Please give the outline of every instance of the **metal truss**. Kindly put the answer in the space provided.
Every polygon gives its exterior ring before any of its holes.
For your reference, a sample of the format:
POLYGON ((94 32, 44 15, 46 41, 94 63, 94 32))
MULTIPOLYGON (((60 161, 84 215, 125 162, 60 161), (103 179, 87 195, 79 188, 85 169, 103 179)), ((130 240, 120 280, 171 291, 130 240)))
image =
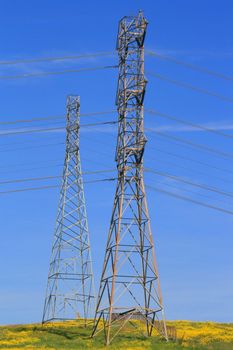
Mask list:
POLYGON ((79 96, 68 96, 67 102, 66 151, 58 211, 48 277, 48 281, 42 323, 59 320, 70 320, 80 318, 84 319, 85 325, 89 318, 93 316, 93 312, 95 308, 95 297, 88 227, 80 157, 79 146, 80 99, 79 96))
POLYGON ((126 323, 136 319, 144 321, 147 335, 151 335, 154 328, 167 340, 167 333, 158 273, 146 197, 143 175, 143 156, 146 140, 144 133, 144 118, 143 103, 146 85, 146 80, 144 74, 144 40, 148 23, 140 11, 136 17, 124 17, 119 24, 117 49, 119 56, 119 74, 116 104, 118 108, 118 134, 116 154, 116 158, 118 173, 118 178, 111 220, 98 296, 95 320, 92 337, 104 330, 107 346, 113 340, 124 327, 126 323))

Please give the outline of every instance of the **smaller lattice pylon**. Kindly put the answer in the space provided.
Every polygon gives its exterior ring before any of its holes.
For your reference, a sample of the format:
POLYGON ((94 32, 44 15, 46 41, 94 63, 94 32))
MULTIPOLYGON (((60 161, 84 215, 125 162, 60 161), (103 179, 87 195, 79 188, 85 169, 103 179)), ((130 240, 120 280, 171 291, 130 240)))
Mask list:
POLYGON ((79 96, 68 96, 67 103, 66 149, 62 184, 60 192, 60 197, 50 263, 42 323, 59 320, 65 320, 84 319, 85 325, 89 318, 93 317, 95 305, 95 297, 91 255, 87 217, 82 174, 79 148, 80 108, 80 100, 79 96))

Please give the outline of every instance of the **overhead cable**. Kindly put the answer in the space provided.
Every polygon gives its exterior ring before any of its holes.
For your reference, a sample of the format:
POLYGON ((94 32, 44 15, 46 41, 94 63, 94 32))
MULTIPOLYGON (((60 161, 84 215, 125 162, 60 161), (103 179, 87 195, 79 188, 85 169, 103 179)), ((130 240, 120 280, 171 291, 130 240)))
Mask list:
MULTIPOLYGON (((3 136, 15 135, 22 134, 28 134, 42 132, 58 131, 65 130, 65 126, 61 126, 63 127, 48 128, 34 129, 27 130, 23 130, 19 129, 20 130, 15 129, 11 131, 4 132, 0 132, 0 137, 3 136)), ((99 122, 95 123, 87 124, 80 125, 80 128, 87 127, 103 125, 113 125, 119 122, 115 121, 107 121, 105 122, 99 122)))
MULTIPOLYGON (((48 180, 61 178, 63 176, 57 175, 59 176, 51 176, 37 177, 29 178, 17 179, 1 181, 0 182, 1 186, 3 184, 8 184, 17 183, 26 182, 35 181, 48 180)), ((112 172, 116 169, 107 169, 105 170, 89 171, 81 173, 84 175, 91 175, 96 174, 110 172, 112 172)))
POLYGON ((115 65, 111 66, 107 66, 91 67, 75 69, 71 69, 59 71, 53 71, 29 73, 22 74, 16 75, 0 75, 0 80, 6 80, 26 78, 35 77, 49 76, 56 75, 60 75, 70 73, 76 73, 88 71, 92 71, 103 70, 108 69, 117 68, 119 67, 115 65))
POLYGON ((196 159, 181 155, 178 154, 173 152, 163 150, 157 147, 152 147, 150 144, 149 148, 157 151, 158 152, 169 155, 170 156, 180 159, 187 160, 191 162, 193 162, 219 171, 227 173, 233 173, 233 171, 229 169, 224 168, 215 166, 211 164, 201 161, 196 159))
MULTIPOLYGON (((65 115, 61 116, 51 116, 38 118, 26 119, 21 119, 9 121, 0 121, 0 125, 8 125, 22 123, 28 123, 40 121, 44 121, 61 119, 65 120, 65 115)), ((80 113, 80 117, 85 117, 92 116, 103 115, 112 114, 116 112, 116 110, 111 110, 109 111, 102 111, 86 113, 80 113)))
POLYGON ((162 54, 157 51, 149 50, 145 50, 145 52, 147 55, 156 57, 160 59, 172 62, 176 64, 184 66, 184 67, 192 69, 192 70, 207 74, 215 77, 230 81, 233 81, 233 77, 231 76, 229 76, 219 72, 211 70, 207 68, 192 64, 182 60, 179 60, 171 56, 166 55, 162 54))
POLYGON ((226 102, 228 102, 233 103, 233 98, 228 97, 199 87, 192 85, 182 81, 180 81, 166 77, 160 74, 149 71, 147 71, 147 74, 160 80, 162 80, 181 87, 193 90, 194 91, 204 94, 220 99, 226 102))
POLYGON ((172 192, 162 189, 152 186, 148 185, 146 187, 151 190, 157 192, 185 201, 189 202, 205 207, 222 212, 226 214, 233 215, 233 211, 229 210, 219 207, 194 199, 189 197, 184 196, 180 194, 172 192))
POLYGON ((190 185, 194 187, 200 188, 205 190, 217 193, 221 195, 227 196, 233 198, 233 193, 231 192, 227 192, 216 187, 214 187, 204 184, 196 182, 191 181, 185 178, 181 177, 171 174, 163 172, 149 168, 145 168, 145 171, 164 177, 168 178, 190 185))
MULTIPOLYGON (((0 194, 1 195, 13 193, 26 192, 31 191, 35 191, 45 189, 57 188, 60 186, 56 185, 47 185, 49 186, 44 186, 29 188, 17 189, 13 190, 1 191, 0 194)), ((88 184, 93 183, 114 181, 117 179, 115 178, 108 178, 104 179, 100 179, 96 180, 84 181, 84 184, 88 184)))
MULTIPOLYGON (((228 138, 233 139, 233 135, 227 134, 221 131, 222 130, 217 130, 206 126, 202 124, 195 123, 182 119, 176 117, 171 115, 154 110, 145 108, 145 112, 146 112, 152 115, 157 115, 163 118, 170 120, 196 128, 222 136, 228 138)), ((232 125, 232 131, 233 129, 233 123, 232 125)))
POLYGON ((227 158, 233 158, 233 153, 229 153, 221 151, 215 148, 210 147, 202 144, 196 143, 186 139, 164 133, 152 128, 145 128, 145 130, 149 131, 154 132, 158 135, 165 138, 181 143, 185 144, 193 148, 199 149, 216 155, 220 157, 227 158))
POLYGON ((108 56, 114 55, 114 52, 112 51, 109 51, 105 52, 100 52, 83 54, 75 55, 58 56, 52 57, 42 57, 27 59, 20 59, 10 60, 0 61, 0 65, 6 65, 25 64, 29 63, 46 62, 57 61, 76 60, 86 58, 92 58, 108 56))

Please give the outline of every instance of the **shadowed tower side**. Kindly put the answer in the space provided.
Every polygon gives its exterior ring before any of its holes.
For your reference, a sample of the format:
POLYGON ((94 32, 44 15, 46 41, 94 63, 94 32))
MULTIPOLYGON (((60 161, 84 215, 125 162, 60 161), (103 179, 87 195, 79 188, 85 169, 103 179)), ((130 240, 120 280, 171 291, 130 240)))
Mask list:
POLYGON ((86 325, 89 318, 93 316, 93 311, 95 307, 95 297, 91 255, 89 239, 89 235, 83 183, 79 147, 80 109, 80 100, 79 96, 68 96, 67 101, 66 149, 64 166, 62 184, 60 192, 60 196, 50 263, 46 295, 44 307, 42 323, 59 320, 69 320, 83 318, 86 325))
POLYGON ((144 133, 144 116, 143 103, 146 85, 146 80, 144 74, 144 41, 147 23, 141 11, 136 17, 124 17, 119 24, 117 49, 119 57, 119 71, 117 95, 118 119, 118 134, 116 154, 116 158, 118 173, 118 178, 111 220, 98 296, 93 335, 94 336, 103 330, 107 346, 120 333, 126 323, 136 319, 144 321, 147 335, 151 335, 154 328, 167 340, 167 334, 166 325, 164 317, 163 306, 155 255, 153 239, 151 229, 144 183, 143 170, 143 156, 146 140, 144 133))

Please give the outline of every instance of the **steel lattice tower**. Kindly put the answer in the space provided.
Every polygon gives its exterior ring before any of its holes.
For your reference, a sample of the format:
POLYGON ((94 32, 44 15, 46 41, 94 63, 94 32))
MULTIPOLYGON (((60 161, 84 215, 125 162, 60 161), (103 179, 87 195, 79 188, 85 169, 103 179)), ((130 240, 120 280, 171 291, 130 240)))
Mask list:
POLYGON ((137 17, 124 17, 119 24, 117 49, 119 56, 119 74, 116 104, 118 108, 118 134, 116 154, 116 159, 118 171, 118 179, 104 261, 97 303, 93 336, 104 330, 107 344, 109 344, 125 325, 127 321, 134 319, 145 320, 147 335, 151 335, 154 327, 167 339, 167 333, 158 274, 157 270, 153 239, 151 229, 143 176, 143 156, 146 139, 144 133, 144 118, 143 103, 146 85, 146 80, 144 74, 144 40, 148 23, 140 11, 137 17))
POLYGON ((43 323, 55 320, 62 320, 83 318, 86 324, 88 318, 93 317, 93 313, 95 306, 95 298, 88 226, 84 193, 79 147, 79 121, 80 100, 79 96, 68 96, 67 103, 66 150, 61 190, 53 244, 48 277, 48 281, 43 316, 43 323))

